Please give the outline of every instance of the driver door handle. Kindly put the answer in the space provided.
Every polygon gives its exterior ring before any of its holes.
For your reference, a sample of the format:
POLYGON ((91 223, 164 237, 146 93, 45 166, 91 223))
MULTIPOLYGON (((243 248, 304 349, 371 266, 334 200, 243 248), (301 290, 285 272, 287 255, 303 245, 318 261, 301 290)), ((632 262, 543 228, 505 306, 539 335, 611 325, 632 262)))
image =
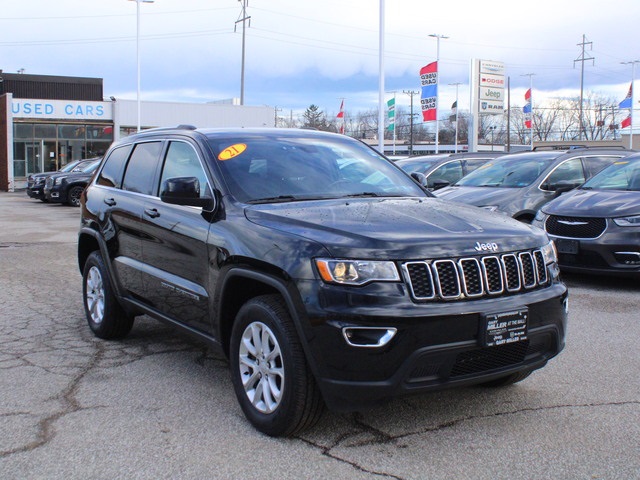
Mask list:
POLYGON ((146 208, 144 211, 146 215, 147 215, 152 218, 156 218, 160 216, 160 213, 154 208, 146 208))
POLYGON ((109 206, 115 206, 117 202, 116 202, 114 198, 105 198, 104 201, 105 204, 109 206))

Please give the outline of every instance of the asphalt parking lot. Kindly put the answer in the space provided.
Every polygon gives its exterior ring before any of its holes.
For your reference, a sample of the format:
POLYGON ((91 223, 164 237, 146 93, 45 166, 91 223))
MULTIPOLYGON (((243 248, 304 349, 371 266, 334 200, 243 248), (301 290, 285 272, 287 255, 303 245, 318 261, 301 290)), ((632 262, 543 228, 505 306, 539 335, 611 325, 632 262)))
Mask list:
POLYGON ((138 319, 131 334, 123 341, 107 342, 94 338, 85 323, 81 294, 81 277, 76 264, 75 244, 80 209, 30 200, 24 192, 0 193, 0 457, 0 479, 526 479, 640 479, 640 334, 640 281, 566 276, 570 291, 570 320, 566 349, 546 367, 519 384, 504 389, 468 388, 399 399, 375 409, 353 414, 326 413, 317 427, 293 439, 273 439, 256 432, 245 420, 233 393, 226 359, 213 356, 205 346, 145 317, 138 319))

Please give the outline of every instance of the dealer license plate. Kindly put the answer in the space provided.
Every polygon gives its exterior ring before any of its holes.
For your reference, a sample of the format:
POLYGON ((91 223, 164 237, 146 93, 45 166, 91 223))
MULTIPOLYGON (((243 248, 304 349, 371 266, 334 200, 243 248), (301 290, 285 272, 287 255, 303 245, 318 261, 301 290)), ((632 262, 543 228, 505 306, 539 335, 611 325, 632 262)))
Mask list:
POLYGON ((567 239, 556 239, 555 242, 558 253, 569 254, 578 254, 579 250, 579 241, 575 240, 567 239))
POLYGON ((527 340, 528 309, 524 308, 511 311, 484 315, 484 345, 489 347, 502 345, 527 340))

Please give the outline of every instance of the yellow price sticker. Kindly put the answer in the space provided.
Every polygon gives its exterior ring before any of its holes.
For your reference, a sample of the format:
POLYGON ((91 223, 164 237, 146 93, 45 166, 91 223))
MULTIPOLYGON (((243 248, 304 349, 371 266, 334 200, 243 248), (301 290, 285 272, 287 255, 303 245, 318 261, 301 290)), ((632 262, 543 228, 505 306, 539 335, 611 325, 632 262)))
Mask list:
POLYGON ((230 146, 223 150, 218 156, 218 160, 223 161, 230 160, 243 153, 247 148, 246 144, 239 143, 230 146))

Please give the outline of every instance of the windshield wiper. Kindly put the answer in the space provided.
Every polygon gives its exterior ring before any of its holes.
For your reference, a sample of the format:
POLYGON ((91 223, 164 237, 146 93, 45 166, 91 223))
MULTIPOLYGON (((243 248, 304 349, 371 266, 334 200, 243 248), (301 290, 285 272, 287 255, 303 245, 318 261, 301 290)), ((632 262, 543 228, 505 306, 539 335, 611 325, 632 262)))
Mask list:
MULTIPOLYGON (((373 192, 363 192, 361 193, 344 195, 344 197, 354 198, 357 197, 377 197, 381 196, 380 194, 373 192)), ((393 196, 391 195, 384 195, 387 196, 393 196)))
POLYGON ((282 195, 278 196, 250 200, 246 202, 250 204, 269 203, 284 203, 299 200, 299 198, 292 195, 282 195))

